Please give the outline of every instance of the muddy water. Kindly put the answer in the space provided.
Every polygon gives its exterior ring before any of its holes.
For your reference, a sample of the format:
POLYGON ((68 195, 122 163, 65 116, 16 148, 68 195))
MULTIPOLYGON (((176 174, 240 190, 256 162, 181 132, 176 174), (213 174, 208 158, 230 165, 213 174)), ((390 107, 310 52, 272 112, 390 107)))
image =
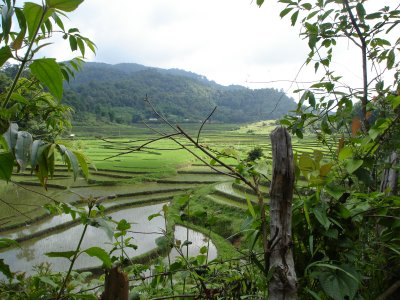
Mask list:
MULTIPOLYGON (((0 256, 6 263, 10 265, 12 271, 23 271, 29 274, 33 274, 33 267, 41 263, 47 262, 51 263, 52 270, 57 271, 66 271, 69 266, 69 261, 64 258, 49 258, 44 254, 48 252, 61 251, 70 251, 75 249, 83 230, 83 225, 77 225, 60 232, 47 235, 47 237, 23 242, 20 249, 16 248, 0 254, 0 256)), ((137 250, 129 249, 125 249, 126 253, 131 257, 137 256, 153 249, 156 248, 155 239, 160 236, 164 227, 164 219, 160 217, 154 218, 149 222, 147 216, 160 212, 164 203, 124 209, 116 212, 108 214, 116 221, 124 218, 129 222, 133 223, 131 230, 136 233, 128 233, 128 237, 133 237, 132 243, 138 246, 137 250)), ((182 226, 176 226, 175 231, 175 238, 183 242, 187 239, 193 243, 188 246, 188 252, 189 256, 195 256, 199 255, 200 248, 209 244, 209 249, 208 259, 209 261, 217 257, 217 251, 215 246, 211 241, 208 243, 207 237, 201 233, 186 228, 182 226)), ((97 246, 109 251, 112 247, 112 242, 104 230, 93 227, 88 227, 81 249, 86 249, 90 247, 97 246)), ((74 269, 78 269, 102 265, 100 261, 83 253, 76 261, 74 269)), ((55 217, 50 221, 40 225, 41 228, 47 228, 70 220, 70 216, 65 215, 55 217)), ((174 249, 169 253, 172 261, 180 254, 174 249)), ((186 247, 184 247, 183 252, 186 256, 186 247)), ((113 254, 119 255, 120 251, 113 254)), ((28 228, 23 231, 29 231, 28 228)))
MULTIPOLYGON (((187 240, 193 243, 185 247, 181 248, 184 255, 188 254, 189 257, 196 256, 200 254, 200 248, 204 246, 209 246, 208 255, 208 261, 214 260, 217 256, 217 250, 214 244, 210 241, 209 241, 207 237, 201 233, 187 228, 182 226, 175 226, 175 239, 180 240, 183 244, 185 240, 187 240), (186 248, 189 250, 187 252, 186 248)), ((175 261, 173 260, 180 255, 176 249, 172 249, 170 255, 171 261, 175 261)))
MULTIPOLYGON (((68 251, 75 250, 83 229, 83 225, 77 225, 64 231, 52 234, 44 238, 24 242, 21 249, 15 248, 3 253, 0 253, 0 257, 4 259, 6 263, 10 265, 12 271, 25 271, 31 274, 34 266, 44 262, 50 262, 54 271, 64 271, 68 269, 69 261, 64 258, 48 258, 44 253, 58 251, 68 251)), ((160 217, 148 221, 147 217, 153 214, 160 212, 164 203, 131 208, 111 213, 110 216, 115 220, 125 219, 129 222, 134 223, 132 226, 132 231, 145 233, 154 232, 149 234, 129 233, 128 236, 133 238, 132 243, 137 244, 138 250, 129 249, 125 249, 128 255, 132 257, 142 254, 156 247, 155 239, 160 236, 162 227, 164 229, 164 220, 160 217), (160 231, 160 234, 155 233, 160 231)), ((81 250, 95 246, 101 247, 108 251, 112 248, 112 242, 104 230, 89 226, 82 244, 81 250)), ((74 268, 76 269, 97 266, 102 264, 98 259, 82 254, 77 260, 74 268)))

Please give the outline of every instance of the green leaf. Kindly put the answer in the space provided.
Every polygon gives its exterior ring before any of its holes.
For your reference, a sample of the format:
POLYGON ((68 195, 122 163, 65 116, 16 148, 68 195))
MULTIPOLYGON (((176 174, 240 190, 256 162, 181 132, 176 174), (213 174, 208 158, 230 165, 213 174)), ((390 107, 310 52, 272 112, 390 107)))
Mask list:
POLYGON ((376 13, 372 13, 365 16, 365 19, 373 19, 380 18, 382 14, 381 12, 374 12, 376 13))
POLYGON ((257 4, 260 8, 263 4, 264 2, 264 0, 257 0, 257 4))
POLYGON ((292 14, 291 19, 291 25, 294 26, 296 22, 298 17, 299 11, 296 11, 296 12, 292 14))
POLYGON ((322 165, 320 168, 320 176, 324 177, 328 175, 333 165, 333 163, 329 163, 322 165))
POLYGON ((307 177, 308 174, 316 169, 316 165, 314 161, 306 154, 302 154, 299 159, 299 165, 298 163, 299 168, 305 177, 307 177))
POLYGON ((78 38, 76 40, 80 51, 82 55, 83 58, 85 55, 85 47, 83 42, 82 39, 78 38))
POLYGON ((167 249, 169 247, 170 243, 169 239, 166 236, 162 236, 157 238, 156 239, 155 241, 157 246, 162 249, 167 249))
POLYGON ((29 67, 33 75, 39 79, 44 85, 48 87, 50 91, 57 99, 61 99, 63 94, 63 78, 60 67, 54 59, 48 58, 43 58, 34 61, 29 67))
POLYGON ((6 238, 0 238, 0 249, 7 248, 13 246, 15 246, 20 247, 19 243, 16 241, 12 239, 6 238))
POLYGON ((391 99, 392 108, 395 109, 400 105, 400 96, 395 96, 397 97, 393 97, 393 99, 391 99))
POLYGON ((86 157, 85 156, 82 152, 78 151, 72 151, 78 161, 79 164, 81 168, 83 174, 86 180, 88 179, 89 175, 89 169, 86 157))
POLYGON ((69 35, 69 40, 71 51, 76 51, 77 49, 77 41, 75 37, 71 35, 70 37, 69 35))
POLYGON ((12 24, 12 18, 14 10, 13 6, 11 5, 11 1, 6 1, 3 6, 2 9, 1 13, 2 17, 2 23, 3 35, 6 41, 8 40, 8 36, 10 32, 12 24))
POLYGON ((322 287, 328 296, 332 297, 334 300, 353 299, 357 291, 359 282, 356 277, 357 275, 354 271, 346 270, 343 268, 327 264, 323 264, 327 267, 326 271, 320 272, 318 278, 320 282, 322 287))
POLYGON ((43 7, 40 5, 30 2, 26 2, 24 5, 23 10, 24 15, 27 22, 28 30, 28 37, 29 41, 32 41, 37 30, 47 19, 51 14, 52 12, 48 10, 49 11, 45 12, 43 7), (43 15, 43 20, 42 18, 43 15))
POLYGON ((40 148, 47 144, 44 141, 40 140, 36 140, 34 141, 33 141, 31 149, 31 165, 32 169, 35 169, 38 162, 38 157, 40 153, 40 148))
POLYGON ((8 147, 10 151, 14 151, 18 136, 18 124, 16 123, 11 123, 8 129, 3 135, 3 136, 7 143, 8 147))
POLYGON ((48 7, 56 9, 67 12, 71 12, 75 10, 83 1, 84 0, 46 0, 46 3, 48 7))
POLYGON ((301 5, 304 9, 309 10, 311 10, 312 6, 313 5, 309 3, 305 3, 301 5))
POLYGON ((341 149, 338 156, 339 160, 342 161, 346 159, 348 159, 348 158, 353 156, 353 152, 352 148, 349 147, 345 147, 341 149))
POLYGON ((11 179, 12 172, 13 170, 14 158, 11 152, 2 152, 4 153, 0 153, 0 179, 8 181, 11 179))
POLYGON ((101 260, 106 268, 110 268, 112 264, 111 258, 110 257, 108 253, 103 249, 99 247, 92 247, 82 251, 82 252, 87 254, 92 257, 96 257, 101 260))
POLYGON ((256 217, 256 215, 254 209, 250 200, 249 197, 246 197, 246 198, 248 209, 254 220, 256 217))
POLYGON ((39 280, 46 284, 47 284, 56 289, 57 287, 58 289, 58 285, 50 278, 46 276, 40 276, 36 278, 40 279, 39 280))
POLYGON ((8 60, 13 57, 11 50, 9 46, 5 46, 0 49, 0 67, 4 65, 4 63, 8 60))
POLYGON ((68 169, 72 168, 74 178, 74 182, 76 180, 79 174, 79 166, 78 161, 75 155, 71 150, 67 149, 66 150, 64 154, 64 157, 67 163, 68 167, 68 169))
POLYGON ((154 214, 150 214, 152 215, 148 216, 148 220, 150 221, 155 218, 157 217, 161 217, 162 215, 160 213, 156 213, 154 214))
POLYGON ((22 48, 24 40, 26 33, 26 26, 22 27, 21 26, 21 31, 20 31, 15 39, 12 43, 12 47, 14 50, 18 50, 22 48))
POLYGON ((361 22, 364 22, 364 20, 366 13, 365 9, 362 3, 358 2, 360 3, 357 3, 356 8, 357 14, 361 22))
POLYGON ((76 251, 59 251, 57 252, 51 252, 45 253, 46 256, 54 258, 66 258, 70 260, 71 260, 73 256, 78 252, 76 251))
POLYGON ((114 223, 113 223, 109 221, 104 218, 98 217, 100 218, 95 218, 91 219, 92 223, 91 221, 90 225, 103 230, 106 234, 107 236, 110 240, 110 242, 113 238, 115 228, 114 223))
POLYGON ((308 97, 309 103, 311 107, 315 108, 316 102, 314 94, 310 91, 308 93, 308 97))
POLYGON ((391 51, 390 49, 387 59, 387 67, 389 70, 393 68, 395 61, 395 56, 394 49, 392 49, 391 51))
POLYGON ((282 18, 287 15, 287 14, 293 10, 293 7, 288 7, 281 11, 280 16, 282 18))
POLYGON ((131 224, 124 219, 123 219, 118 222, 117 227, 116 229, 120 231, 125 231, 131 228, 131 224))
POLYGON ((29 133, 25 131, 19 131, 15 148, 15 156, 16 160, 22 171, 24 171, 27 165, 30 161, 31 148, 33 140, 32 135, 29 133))
POLYGON ((0 259, 0 272, 4 274, 6 277, 11 279, 13 277, 13 273, 12 275, 9 265, 4 262, 4 259, 0 259))
POLYGON ((351 159, 350 159, 346 162, 345 167, 346 169, 349 174, 351 174, 353 173, 363 165, 363 160, 351 159))
POLYGON ((327 216, 326 210, 322 207, 320 206, 318 206, 312 209, 312 210, 319 223, 326 229, 324 230, 328 230, 331 224, 327 216))

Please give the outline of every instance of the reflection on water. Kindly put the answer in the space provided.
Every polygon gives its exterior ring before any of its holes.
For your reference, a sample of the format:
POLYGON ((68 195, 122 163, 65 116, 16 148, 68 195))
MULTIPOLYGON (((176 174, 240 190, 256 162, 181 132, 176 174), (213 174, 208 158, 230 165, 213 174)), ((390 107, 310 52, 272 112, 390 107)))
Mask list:
MULTIPOLYGON (((0 258, 4 259, 5 263, 9 264, 12 271, 26 271, 29 275, 32 271, 33 266, 45 262, 51 262, 53 271, 65 271, 69 265, 69 260, 62 258, 49 258, 43 254, 48 252, 61 251, 68 251, 75 250, 83 230, 83 225, 77 225, 64 231, 50 235, 44 238, 29 241, 22 243, 22 249, 16 248, 0 254, 0 258)), ((125 219, 129 222, 133 223, 131 230, 137 232, 160 232, 164 225, 164 220, 161 218, 154 218, 149 222, 147 217, 162 210, 163 203, 159 204, 144 206, 131 208, 108 214, 115 220, 125 219)), ((89 226, 82 244, 81 249, 97 246, 101 247, 108 251, 112 248, 111 241, 102 229, 89 226)), ((156 247, 155 239, 160 235, 156 233, 148 234, 131 234, 129 232, 127 237, 133 237, 132 243, 137 244, 138 248, 136 251, 130 248, 125 250, 129 256, 133 257, 144 253, 156 247)), ((97 266, 101 264, 98 259, 82 254, 78 258, 75 264, 75 269, 97 266)))
MULTIPOLYGON (((182 248, 182 251, 185 256, 187 252, 189 257, 199 255, 201 247, 208 245, 208 237, 199 232, 188 229, 182 226, 175 226, 175 239, 180 240, 183 244, 185 240, 191 241, 191 244, 182 248), (188 249, 188 252, 185 250, 188 249)), ((214 244, 210 241, 209 243, 208 258, 209 261, 215 259, 217 256, 217 250, 214 244)), ((179 254, 176 249, 172 249, 170 255, 172 262, 179 254)))
MULTIPOLYGON (((83 225, 76 225, 64 231, 52 234, 44 238, 31 240, 22 243, 22 247, 9 250, 0 254, 0 258, 10 265, 12 271, 23 271, 29 274, 33 274, 33 266, 47 262, 51 263, 52 270, 57 271, 64 271, 68 269, 69 265, 69 260, 64 258, 49 258, 44 254, 48 252, 75 250, 83 230, 83 225)), ((131 230, 138 233, 128 233, 126 236, 134 238, 132 242, 138 246, 137 251, 130 248, 123 249, 131 257, 137 256, 153 249, 156 248, 155 239, 160 236, 161 231, 164 227, 164 220, 160 217, 154 218, 150 221, 146 218, 153 214, 160 212, 164 203, 126 209, 108 214, 115 220, 126 219, 128 222, 133 223, 131 230), (141 233, 153 232, 149 234, 141 234, 141 233)), ((175 239, 183 241, 188 240, 192 242, 188 247, 188 256, 194 256, 199 255, 200 248, 208 245, 208 238, 203 234, 181 226, 176 226, 175 231, 175 239)), ((108 251, 112 249, 111 241, 107 235, 102 229, 89 226, 86 232, 81 249, 86 249, 90 247, 97 246, 101 247, 108 251)), ((91 267, 102 265, 98 259, 83 254, 78 257, 74 267, 76 269, 91 267)), ((215 246, 210 240, 208 259, 209 261, 217 257, 217 251, 215 246)), ((172 262, 180 254, 173 248, 170 254, 172 262)), ((186 247, 183 247, 182 251, 186 256, 186 247)), ((57 223, 61 220, 57 217, 56 221, 57 223)), ((114 255, 119 255, 119 253, 114 253, 114 255)), ((69 218, 63 218, 68 221, 69 218)))

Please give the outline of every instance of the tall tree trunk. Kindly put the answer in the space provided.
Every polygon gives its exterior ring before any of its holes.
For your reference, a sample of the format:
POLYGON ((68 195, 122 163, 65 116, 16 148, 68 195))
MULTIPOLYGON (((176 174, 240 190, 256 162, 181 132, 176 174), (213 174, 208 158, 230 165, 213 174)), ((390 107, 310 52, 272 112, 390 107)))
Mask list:
POLYGON ((284 127, 277 127, 271 134, 273 169, 273 174, 270 192, 270 235, 275 237, 270 246, 270 270, 273 270, 273 275, 269 285, 269 299, 274 300, 286 300, 297 299, 297 281, 292 250, 292 205, 294 182, 294 167, 293 154, 290 135, 284 127))

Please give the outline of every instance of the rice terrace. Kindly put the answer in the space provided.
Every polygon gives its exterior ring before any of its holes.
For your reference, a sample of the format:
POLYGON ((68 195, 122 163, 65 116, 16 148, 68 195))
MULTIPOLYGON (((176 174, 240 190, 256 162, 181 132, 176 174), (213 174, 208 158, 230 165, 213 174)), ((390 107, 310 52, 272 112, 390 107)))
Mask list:
MULTIPOLYGON (((116 221, 123 218, 132 223, 132 238, 138 249, 128 249, 125 254, 134 261, 146 263, 153 261, 159 256, 164 258, 166 254, 155 241, 166 227, 161 217, 148 222, 147 217, 161 212, 166 203, 172 211, 166 216, 169 228, 179 224, 203 234, 203 241, 188 247, 193 255, 210 240, 216 247, 213 259, 217 257, 224 259, 236 257, 235 247, 240 247, 241 239, 240 228, 245 220, 248 201, 257 202, 253 191, 229 177, 211 169, 186 150, 179 147, 175 142, 168 139, 157 140, 159 136, 143 125, 139 126, 112 126, 108 125, 92 127, 74 126, 75 134, 63 141, 71 147, 84 152, 91 160, 90 176, 86 180, 82 173, 74 180, 72 172, 60 160, 56 165, 54 175, 47 183, 46 192, 29 169, 22 173, 15 173, 11 184, 2 183, 2 198, 1 207, 2 236, 16 240, 22 246, 2 253, 6 263, 31 275, 37 264, 49 262, 50 268, 56 271, 65 270, 68 260, 46 258, 45 253, 55 251, 66 251, 76 244, 80 235, 79 217, 73 218, 69 215, 50 214, 46 206, 56 201, 85 207, 87 199, 100 199, 106 213, 116 221), (190 209, 184 212, 191 216, 188 220, 177 222, 173 214, 182 214, 180 200, 185 197, 190 200, 190 209), (144 147, 142 145, 154 139, 156 141, 144 147), (30 205, 25 205, 28 198, 30 205)), ((275 126, 275 121, 266 121, 248 125, 206 124, 199 138, 202 144, 219 151, 233 150, 225 161, 233 165, 245 157, 236 157, 232 154, 244 156, 253 148, 261 148, 266 162, 265 169, 270 171, 270 143, 268 135, 275 126)), ((85 235, 85 246, 102 246, 110 240, 100 228, 85 235)), ((306 143, 294 143, 295 151, 300 154, 306 153, 312 156, 317 148, 319 154, 325 151, 308 139, 306 143)), ((74 268, 94 271, 101 266, 100 261, 89 257, 80 257, 74 268)), ((191 135, 196 134, 201 124, 186 124, 191 135)), ((159 124, 155 127, 161 131, 168 130, 168 126, 159 124)), ((268 183, 262 188, 263 194, 268 195, 268 183)), ((189 143, 188 148, 200 153, 189 143)), ((180 238, 186 240, 186 234, 180 238)))
POLYGON ((0 0, 0 300, 195 300, 199 299, 340 300, 400 300, 400 198, 399 194, 400 148, 400 5, 398 0, 375 1, 357 0, 281 0, 273 1, 185 0, 132 1, 84 0, 0 0))

